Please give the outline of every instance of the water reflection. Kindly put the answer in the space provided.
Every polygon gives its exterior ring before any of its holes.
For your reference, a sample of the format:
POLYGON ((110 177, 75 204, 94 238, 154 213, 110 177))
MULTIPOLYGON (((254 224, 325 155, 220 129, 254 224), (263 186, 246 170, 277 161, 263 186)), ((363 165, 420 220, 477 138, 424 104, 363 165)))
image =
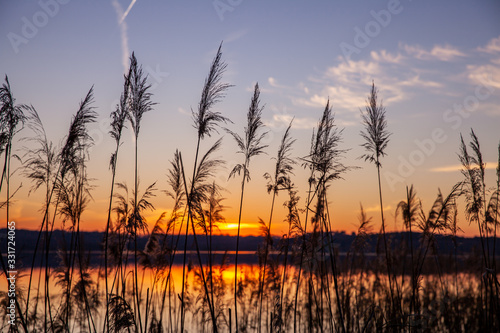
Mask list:
MULTIPOLYGON (((283 265, 271 265, 267 272, 265 293, 262 302, 262 312, 260 316, 259 281, 260 275, 259 264, 239 264, 239 319, 249 332, 256 330, 259 323, 268 328, 275 324, 277 314, 281 316, 281 328, 285 331, 293 331, 293 318, 295 302, 297 269, 288 265, 285 273, 283 265)), ((431 323, 437 318, 446 318, 447 313, 461 313, 462 326, 474 316, 480 282, 472 273, 427 275, 422 278, 420 302, 424 311, 410 318, 422 328, 431 323)), ((179 332, 183 269, 182 264, 176 263, 163 269, 140 267, 138 274, 139 298, 143 325, 147 324, 149 328, 161 326, 166 331, 179 332)), ((68 309, 72 332, 96 331, 103 331, 105 327, 106 302, 103 266, 95 265, 81 272, 76 266, 73 272, 68 309), (91 308, 92 323, 87 319, 86 308, 91 308), (86 300, 79 291, 83 285, 86 289, 86 300)), ((337 279, 339 292, 343 301, 341 306, 350 309, 349 313, 343 312, 348 327, 357 332, 356 326, 376 320, 373 306, 390 302, 386 275, 374 272, 370 273, 361 271, 342 274, 337 279), (364 318, 361 324, 354 322, 354 318, 364 318)), ((64 278, 56 268, 50 268, 49 284, 45 285, 45 268, 35 267, 33 271, 29 305, 29 322, 37 323, 31 328, 43 331, 43 322, 57 326, 57 318, 65 314, 65 303, 68 298, 67 285, 61 282, 64 278), (50 297, 46 302, 45 293, 47 289, 50 297)), ((334 279, 331 274, 323 275, 307 270, 303 274, 300 291, 297 295, 298 325, 302 330, 314 324, 310 318, 315 316, 327 318, 329 313, 337 313, 334 279)), ((234 307, 234 266, 230 264, 222 265, 213 265, 211 272, 205 265, 205 275, 220 332, 229 332, 230 309, 234 307)), ((198 263, 191 259, 186 268, 185 293, 184 299, 186 306, 185 328, 190 332, 210 331, 211 322, 198 263)), ((121 320, 125 322, 127 311, 135 314, 137 305, 134 295, 134 265, 130 263, 126 267, 111 269, 107 279, 112 295, 110 299, 110 324, 115 325, 121 320)), ((27 298, 30 271, 26 269, 19 272, 17 283, 18 298, 24 306, 27 298)), ((409 276, 399 276, 401 297, 407 299, 411 291, 409 276)), ((6 281, 4 277, 0 281, 0 290, 7 290, 6 281)), ((132 314, 131 328, 135 318, 132 314)), ((332 329, 336 323, 332 321, 332 329)))

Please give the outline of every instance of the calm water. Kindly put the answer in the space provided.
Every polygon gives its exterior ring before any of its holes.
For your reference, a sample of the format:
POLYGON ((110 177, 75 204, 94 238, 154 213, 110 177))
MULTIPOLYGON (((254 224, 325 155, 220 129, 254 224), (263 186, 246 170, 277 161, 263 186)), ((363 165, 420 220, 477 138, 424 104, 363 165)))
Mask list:
MULTIPOLYGON (((161 316, 163 326, 170 328, 175 332, 180 330, 180 296, 182 292, 182 253, 178 253, 169 275, 168 266, 162 270, 139 266, 138 275, 138 283, 143 325, 147 302, 149 325, 161 316)), ((103 329, 105 313, 105 284, 101 253, 92 253, 90 260, 92 264, 86 272, 87 292, 92 303, 92 325, 87 322, 85 301, 78 301, 76 285, 81 276, 76 265, 72 275, 71 332, 87 332, 89 326, 95 326, 98 333, 103 329)), ((263 302, 263 315, 260 322, 268 328, 271 321, 271 313, 276 312, 276 303, 282 304, 283 321, 289 331, 293 321, 293 303, 296 286, 297 268, 288 266, 285 273, 283 265, 275 265, 267 271, 268 277, 263 302)), ((210 330, 211 324, 198 262, 193 252, 189 254, 191 259, 186 269, 186 280, 185 299, 186 307, 185 328, 190 332, 200 332, 210 330)), ((258 296, 260 272, 255 252, 241 252, 238 276, 241 282, 242 293, 239 300, 239 318, 249 325, 248 331, 252 331, 259 319, 258 312, 259 300, 258 296)), ((386 296, 387 278, 382 274, 376 275, 372 273, 350 274, 343 272, 339 278, 338 283, 341 290, 349 290, 352 297, 349 302, 354 312, 359 310, 358 318, 366 317, 370 307, 362 308, 362 304, 368 302, 378 302, 386 296)), ((221 332, 228 332, 229 316, 229 309, 234 309, 234 264, 220 265, 223 253, 217 253, 215 263, 212 270, 213 274, 208 286, 209 290, 213 290, 214 305, 221 332)), ((420 283, 423 296, 432 295, 438 304, 440 299, 466 297, 476 294, 480 282, 477 276, 460 272, 459 275, 426 275, 420 283)), ((298 305, 299 311, 298 325, 304 327, 311 300, 311 283, 316 304, 321 304, 322 310, 326 314, 335 302, 332 276, 324 277, 303 272, 298 305)), ((129 257, 129 265, 120 270, 113 269, 108 276, 108 284, 112 293, 123 296, 131 309, 135 309, 133 257, 129 257)), ((45 268, 35 267, 33 271, 30 295, 30 313, 37 313, 38 328, 43 327, 45 308, 45 268)), ((56 266, 52 261, 51 273, 48 286, 53 318, 57 317, 63 309, 65 287, 58 280, 56 266)), ((18 270, 16 281, 16 292, 22 308, 25 309, 30 273, 29 267, 18 270)), ((405 294, 409 292, 409 278, 399 276, 398 280, 405 294)), ((5 291, 8 287, 5 277, 0 277, 0 290, 5 291)), ((208 265, 204 264, 206 279, 208 275, 208 265)), ((229 253, 229 262, 233 261, 233 253, 229 253)))

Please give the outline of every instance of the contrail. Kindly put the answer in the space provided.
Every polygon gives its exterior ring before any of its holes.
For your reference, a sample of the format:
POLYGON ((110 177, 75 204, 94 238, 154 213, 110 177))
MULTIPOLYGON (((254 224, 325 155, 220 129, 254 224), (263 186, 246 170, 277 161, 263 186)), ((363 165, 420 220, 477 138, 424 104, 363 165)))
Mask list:
POLYGON ((128 15, 133 6, 136 2, 138 0, 132 0, 127 9, 123 15, 119 22, 121 24, 125 19, 128 15))
POLYGON ((126 17, 137 0, 132 0, 132 1, 124 14, 123 9, 117 0, 112 0, 112 4, 115 9, 117 16, 117 21, 120 28, 121 36, 122 58, 122 64, 124 69, 124 73, 126 73, 128 69, 128 64, 129 52, 127 30, 127 25, 125 21, 124 21, 126 17))

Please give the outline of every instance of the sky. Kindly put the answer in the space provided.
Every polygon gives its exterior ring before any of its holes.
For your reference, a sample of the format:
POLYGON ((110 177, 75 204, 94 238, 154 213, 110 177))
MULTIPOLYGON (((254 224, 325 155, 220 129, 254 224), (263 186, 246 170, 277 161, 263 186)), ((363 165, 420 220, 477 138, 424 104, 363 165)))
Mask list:
MULTIPOLYGON (((312 133, 328 99, 333 109, 339 129, 343 129, 344 164, 357 167, 332 184, 328 193, 334 230, 352 232, 356 230, 361 203, 373 222, 375 231, 380 227, 377 175, 375 166, 359 158, 363 154, 360 115, 373 81, 385 108, 391 137, 381 171, 385 214, 389 230, 402 230, 402 222, 394 216, 398 202, 406 198, 406 186, 414 185, 425 211, 429 211, 439 189, 446 195, 455 183, 462 180, 458 157, 460 133, 468 140, 471 127, 478 135, 487 169, 487 186, 494 187, 500 134, 500 3, 496 1, 248 1, 243 0, 141 1, 78 1, 62 0, 16 1, 1 0, 0 5, 0 75, 8 75, 17 102, 33 105, 38 111, 50 140, 57 144, 62 142, 79 103, 93 85, 98 121, 88 129, 95 143, 90 152, 89 175, 93 180, 92 200, 82 217, 81 229, 104 231, 111 176, 108 163, 115 144, 109 135, 109 116, 122 92, 123 78, 132 50, 148 76, 155 105, 152 111, 144 115, 139 140, 139 168, 141 189, 157 181, 158 192, 152 200, 155 210, 145 215, 151 227, 163 211, 169 211, 174 203, 165 194, 169 164, 176 148, 181 151, 188 169, 192 168, 197 136, 191 118, 191 109, 196 109, 208 69, 220 43, 227 69, 222 80, 232 85, 226 96, 214 109, 233 121, 226 127, 242 134, 254 84, 260 84, 268 154, 256 157, 250 164, 251 180, 246 186, 242 217, 242 235, 258 234, 258 218, 268 221, 271 201, 263 174, 272 171, 277 148, 287 125, 293 119, 292 135, 296 140, 291 154, 297 158, 308 155, 312 133)), ((222 130, 201 144, 204 151, 220 137, 224 139, 219 156, 228 163, 216 173, 216 182, 223 187, 226 224, 221 226, 222 233, 234 234, 238 216, 241 178, 227 180, 230 169, 242 159, 233 140, 222 130)), ((19 228, 35 229, 40 226, 43 193, 30 192, 31 185, 19 168, 12 178, 12 187, 21 186, 14 199, 10 215, 19 228)), ((133 185, 133 135, 127 128, 119 157, 117 180, 133 185)), ((284 201, 286 193, 279 193, 271 233, 278 235, 286 233, 284 201)), ((298 164, 293 177, 303 208, 307 187, 307 172, 298 164)), ((25 128, 17 136, 14 151, 22 157, 25 142, 19 139, 33 135, 25 128)), ((461 213, 459 222, 465 236, 477 235, 477 226, 470 225, 461 213)), ((459 201, 460 213, 465 210, 464 201, 459 201)))

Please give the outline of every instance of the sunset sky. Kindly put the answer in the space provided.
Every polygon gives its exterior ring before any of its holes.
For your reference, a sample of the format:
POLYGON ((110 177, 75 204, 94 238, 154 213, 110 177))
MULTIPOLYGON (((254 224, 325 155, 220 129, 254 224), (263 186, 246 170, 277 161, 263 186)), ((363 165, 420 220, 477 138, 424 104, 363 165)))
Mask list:
MULTIPOLYGON (((95 143, 90 155, 89 174, 93 181, 92 201, 82 217, 82 229, 104 231, 111 173, 107 165, 115 144, 108 134, 109 116, 122 92, 123 76, 132 50, 148 75, 155 104, 153 111, 144 115, 139 140, 139 169, 142 189, 157 180, 157 196, 151 200, 157 210, 146 214, 150 226, 164 212, 172 208, 172 201, 161 191, 167 188, 166 174, 176 147, 182 152, 188 170, 192 170, 196 141, 196 130, 192 127, 191 108, 196 109, 205 77, 218 46, 223 40, 223 58, 228 65, 223 81, 234 85, 215 109, 233 121, 227 128, 242 134, 254 84, 258 82, 261 88, 261 101, 264 105, 263 118, 267 128, 267 155, 256 157, 250 165, 251 180, 245 193, 242 234, 258 234, 257 218, 268 221, 271 198, 266 192, 264 174, 273 170, 277 147, 287 125, 294 118, 292 136, 297 139, 292 156, 303 157, 308 154, 312 133, 329 97, 339 128, 344 128, 342 148, 350 150, 345 154, 344 164, 357 167, 332 184, 329 195, 334 230, 355 231, 360 204, 373 219, 376 232, 380 226, 376 167, 358 158, 363 154, 360 115, 373 79, 386 108, 389 130, 393 133, 382 166, 382 184, 388 228, 402 230, 401 221, 395 221, 395 207, 406 195, 405 187, 413 183, 427 213, 440 189, 446 195, 454 184, 462 179, 458 157, 460 132, 467 140, 472 127, 478 136, 487 166, 487 185, 494 187, 500 130, 500 2, 496 1, 344 1, 246 1, 242 0, 188 1, 94 1, 42 0, 38 1, 0 1, 0 76, 8 75, 17 102, 31 104, 38 110, 50 139, 57 144, 61 143, 79 103, 93 84, 95 91, 95 107, 100 119, 89 128, 95 143)), ((227 190, 223 193, 227 226, 221 226, 223 233, 233 234, 238 216, 240 178, 228 180, 229 170, 243 157, 235 154, 237 147, 231 138, 222 130, 201 144, 204 151, 220 136, 224 136, 220 157, 228 162, 217 174, 216 181, 227 190)), ((29 193, 31 184, 19 171, 14 174, 12 188, 23 185, 14 198, 10 219, 18 221, 18 228, 37 229, 41 222, 42 192, 29 193)), ((119 158, 117 180, 133 186, 133 139, 131 130, 127 128, 119 158)), ((272 233, 286 233, 284 202, 287 193, 279 193, 272 233)), ((307 174, 299 164, 293 178, 303 207, 306 194, 307 174)), ((466 235, 476 235, 477 226, 469 226, 461 213, 460 224, 466 235)), ((15 152, 22 156, 24 142, 15 141, 15 152)), ((32 135, 28 128, 17 134, 17 139, 32 135)), ((0 220, 5 221, 5 210, 1 210, 0 220)), ((465 209, 464 202, 459 201, 460 212, 465 209)))

